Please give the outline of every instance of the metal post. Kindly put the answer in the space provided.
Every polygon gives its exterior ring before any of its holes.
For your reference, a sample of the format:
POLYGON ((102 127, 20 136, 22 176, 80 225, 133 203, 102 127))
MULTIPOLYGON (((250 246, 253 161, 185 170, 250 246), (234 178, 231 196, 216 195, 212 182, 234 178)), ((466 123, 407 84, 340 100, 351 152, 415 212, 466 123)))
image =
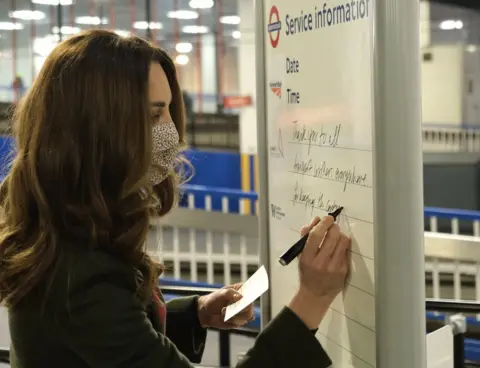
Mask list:
POLYGON ((220 360, 219 358, 220 367, 230 367, 230 332, 227 330, 220 330, 219 333, 219 348, 220 360))
POLYGON ((151 25, 152 19, 152 7, 151 0, 147 0, 145 1, 146 15, 146 20, 147 24, 146 33, 146 38, 151 41, 153 41, 152 32, 150 25, 151 25))
MULTIPOLYGON (((265 61, 264 36, 264 2, 261 0, 254 0, 255 22, 255 40, 256 78, 256 100, 257 122, 257 147, 259 168, 258 172, 259 180, 259 239, 260 259, 265 268, 270 275, 270 252, 268 247, 269 239, 268 193, 268 148, 267 139, 268 135, 267 130, 266 101, 265 61)), ((268 292, 261 297, 261 325, 264 329, 271 318, 271 312, 270 293, 268 292)))
POLYGON ((62 8, 61 1, 59 1, 57 7, 56 6, 57 12, 57 24, 59 32, 59 37, 60 43, 63 39, 62 29, 63 25, 63 13, 62 8))
POLYGON ((419 22, 419 0, 378 0, 373 3, 375 8, 374 39, 374 87, 375 123, 374 127, 375 217, 375 252, 377 368, 424 368, 426 364, 426 341, 424 261, 423 242, 423 200, 420 77, 419 22))

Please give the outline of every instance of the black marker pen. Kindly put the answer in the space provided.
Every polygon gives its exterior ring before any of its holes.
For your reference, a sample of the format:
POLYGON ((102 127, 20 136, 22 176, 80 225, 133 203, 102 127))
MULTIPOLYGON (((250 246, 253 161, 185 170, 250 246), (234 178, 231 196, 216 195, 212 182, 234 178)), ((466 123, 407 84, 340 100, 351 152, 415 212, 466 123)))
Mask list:
MULTIPOLYGON (((284 253, 280 256, 279 261, 281 265, 286 266, 292 262, 296 257, 300 255, 304 248, 309 235, 309 232, 306 234, 292 246, 284 253)), ((342 211, 344 207, 338 207, 334 212, 327 214, 333 217, 335 222, 342 211)))

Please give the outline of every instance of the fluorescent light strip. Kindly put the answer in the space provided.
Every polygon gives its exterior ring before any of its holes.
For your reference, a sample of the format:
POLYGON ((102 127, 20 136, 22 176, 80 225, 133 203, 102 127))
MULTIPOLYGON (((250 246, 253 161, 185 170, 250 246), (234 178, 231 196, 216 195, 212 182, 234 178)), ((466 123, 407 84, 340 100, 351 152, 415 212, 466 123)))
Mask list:
POLYGON ((197 12, 188 10, 178 10, 176 11, 170 11, 167 13, 167 17, 171 18, 180 19, 196 19, 200 16, 199 15, 197 12))
POLYGON ((140 29, 144 30, 150 28, 148 29, 158 30, 163 28, 163 27, 162 23, 158 22, 152 22, 148 23, 147 21, 136 21, 133 25, 134 28, 136 29, 140 29))
POLYGON ((180 54, 179 56, 178 54, 175 60, 177 64, 181 65, 185 65, 189 62, 189 58, 188 56, 184 54, 180 54))
MULTIPOLYGON (((42 5, 59 5, 59 0, 32 0, 32 3, 42 5)), ((73 0, 60 0, 60 5, 65 6, 71 5, 73 4, 73 0)))
POLYGON ((205 26, 189 25, 190 26, 185 26, 181 29, 184 33, 195 34, 201 34, 208 33, 209 29, 205 26))
POLYGON ((227 24, 236 25, 240 24, 241 20, 239 16, 233 15, 229 15, 231 16, 223 16, 219 18, 220 23, 227 24))
POLYGON ((46 14, 43 12, 36 10, 35 11, 29 10, 17 10, 9 13, 9 17, 11 18, 23 20, 40 20, 46 18, 46 14))
POLYGON ((191 8, 200 9, 207 9, 212 8, 214 4, 213 0, 192 0, 188 3, 191 8))
POLYGON ((19 23, 7 22, 0 22, 0 30, 5 31, 21 30, 25 28, 24 27, 23 24, 19 23))
POLYGON ((180 53, 187 53, 191 52, 193 48, 192 44, 187 42, 182 42, 184 43, 177 43, 175 47, 176 51, 180 53))
POLYGON ((80 16, 75 18, 75 23, 85 25, 93 25, 108 24, 109 22, 108 18, 102 18, 95 16, 80 16))

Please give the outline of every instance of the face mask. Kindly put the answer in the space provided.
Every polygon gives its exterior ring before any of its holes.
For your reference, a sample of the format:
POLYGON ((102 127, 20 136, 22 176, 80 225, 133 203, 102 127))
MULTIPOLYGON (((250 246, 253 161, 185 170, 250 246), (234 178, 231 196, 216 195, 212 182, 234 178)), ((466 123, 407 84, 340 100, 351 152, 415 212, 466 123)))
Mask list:
POLYGON ((179 136, 176 128, 174 122, 172 122, 155 125, 152 129, 152 140, 153 144, 152 151, 152 163, 150 171, 150 176, 149 180, 151 185, 156 185, 165 180, 174 167, 175 159, 178 153, 179 141, 179 136))

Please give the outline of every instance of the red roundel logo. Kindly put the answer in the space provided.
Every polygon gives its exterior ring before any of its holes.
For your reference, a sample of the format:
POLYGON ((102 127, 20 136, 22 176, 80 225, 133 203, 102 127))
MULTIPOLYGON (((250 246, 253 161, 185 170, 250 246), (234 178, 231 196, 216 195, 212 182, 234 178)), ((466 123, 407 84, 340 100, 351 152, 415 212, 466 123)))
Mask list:
POLYGON ((273 48, 276 48, 278 44, 280 36, 281 24, 280 18, 278 10, 276 6, 272 6, 270 12, 268 26, 268 30, 270 42, 273 48))

